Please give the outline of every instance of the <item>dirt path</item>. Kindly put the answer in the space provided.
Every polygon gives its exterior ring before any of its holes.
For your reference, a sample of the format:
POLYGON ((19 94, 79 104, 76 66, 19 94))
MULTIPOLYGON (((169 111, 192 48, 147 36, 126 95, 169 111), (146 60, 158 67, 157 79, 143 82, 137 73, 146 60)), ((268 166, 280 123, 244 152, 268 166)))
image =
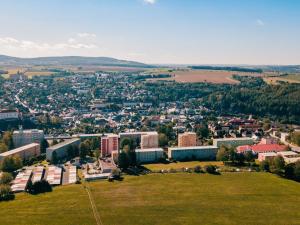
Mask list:
POLYGON ((93 213, 97 225, 104 225, 102 221, 99 213, 95 204, 94 199, 90 190, 90 188, 88 184, 87 183, 83 183, 83 186, 87 193, 89 198, 89 202, 90 201, 93 213))

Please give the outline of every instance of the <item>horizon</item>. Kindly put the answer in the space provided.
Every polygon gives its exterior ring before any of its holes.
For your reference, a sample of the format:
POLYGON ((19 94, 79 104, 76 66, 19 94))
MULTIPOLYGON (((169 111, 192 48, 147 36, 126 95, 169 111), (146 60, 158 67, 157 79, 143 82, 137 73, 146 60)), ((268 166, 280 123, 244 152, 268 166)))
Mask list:
POLYGON ((258 0, 238 2, 233 0, 200 1, 160 0, 138 0, 110 1, 104 0, 87 2, 82 0, 74 1, 69 0, 62 2, 57 0, 40 2, 35 0, 25 1, 17 0, 13 2, 1 2, 0 6, 3 12, 0 16, 1 21, 5 21, 0 32, 0 54, 15 57, 27 58, 69 56, 96 57, 106 57, 159 65, 255 65, 259 66, 270 65, 300 65, 300 47, 298 43, 300 32, 298 28, 300 24, 300 2, 291 0, 285 1, 258 0))

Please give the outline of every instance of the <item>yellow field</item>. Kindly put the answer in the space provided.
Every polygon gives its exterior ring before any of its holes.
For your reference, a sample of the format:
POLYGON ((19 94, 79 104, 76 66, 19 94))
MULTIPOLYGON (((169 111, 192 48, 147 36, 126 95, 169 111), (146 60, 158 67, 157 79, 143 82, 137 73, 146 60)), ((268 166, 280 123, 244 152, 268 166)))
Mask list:
POLYGON ((240 82, 238 81, 233 79, 232 76, 236 74, 242 76, 264 77, 267 74, 253 73, 240 72, 228 71, 204 70, 199 70, 183 69, 181 70, 176 70, 172 72, 162 71, 155 72, 156 74, 160 73, 169 74, 173 76, 169 78, 155 79, 158 80, 173 80, 177 82, 184 83, 191 83, 204 82, 220 84, 224 83, 231 84, 237 84, 240 82))

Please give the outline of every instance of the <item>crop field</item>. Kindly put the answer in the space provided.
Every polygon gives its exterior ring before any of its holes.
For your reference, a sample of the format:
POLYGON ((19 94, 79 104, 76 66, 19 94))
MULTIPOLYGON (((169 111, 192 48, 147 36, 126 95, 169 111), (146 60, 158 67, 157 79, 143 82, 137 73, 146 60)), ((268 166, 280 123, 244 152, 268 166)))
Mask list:
POLYGON ((221 175, 177 173, 173 174, 153 174, 141 176, 125 176, 124 180, 115 182, 99 181, 87 183, 94 203, 91 205, 87 192, 82 184, 54 188, 53 192, 34 196, 26 194, 17 194, 14 201, 0 203, 0 212, 1 224, 20 225, 38 225, 42 224, 57 225, 68 225, 72 224, 81 225, 91 225, 95 224, 108 225, 165 225, 224 224, 233 225, 237 224, 250 225, 266 224, 279 225, 295 225, 300 223, 300 212, 297 208, 300 204, 300 184, 293 181, 283 179, 268 173, 251 173, 225 173, 221 175), (95 216, 92 205, 99 217, 95 216), (95 217, 99 218, 97 224, 95 217))
POLYGON ((238 72, 230 71, 226 71, 206 70, 179 70, 169 73, 173 76, 170 78, 163 78, 159 80, 175 80, 176 82, 187 83, 191 83, 204 82, 220 84, 226 83, 227 84, 237 84, 240 82, 238 81, 233 79, 231 75, 237 74, 241 76, 246 76, 263 77, 264 75, 265 74, 255 73, 238 72))
POLYGON ((276 84, 281 81, 291 83, 300 83, 300 74, 291 74, 284 76, 272 77, 268 77, 264 78, 265 82, 269 84, 276 84))

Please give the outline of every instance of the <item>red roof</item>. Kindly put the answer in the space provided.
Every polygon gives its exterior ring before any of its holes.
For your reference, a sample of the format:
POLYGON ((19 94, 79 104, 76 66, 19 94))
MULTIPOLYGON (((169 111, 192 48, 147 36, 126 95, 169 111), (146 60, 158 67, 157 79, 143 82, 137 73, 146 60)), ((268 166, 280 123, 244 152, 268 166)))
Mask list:
POLYGON ((252 146, 246 145, 237 147, 237 151, 238 153, 242 153, 246 151, 250 151, 251 150, 256 153, 272 152, 276 152, 285 151, 287 150, 287 146, 283 145, 275 144, 257 144, 252 146))

